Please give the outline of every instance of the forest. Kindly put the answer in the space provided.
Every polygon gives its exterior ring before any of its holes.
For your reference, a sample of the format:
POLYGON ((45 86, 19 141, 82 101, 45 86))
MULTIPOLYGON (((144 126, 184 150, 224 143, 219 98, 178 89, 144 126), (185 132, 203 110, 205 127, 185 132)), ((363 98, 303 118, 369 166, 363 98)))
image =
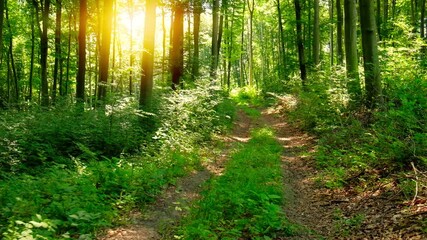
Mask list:
POLYGON ((426 239, 427 235, 427 33, 426 0, 65 0, 0 0, 0 238, 8 240, 21 239, 426 239))

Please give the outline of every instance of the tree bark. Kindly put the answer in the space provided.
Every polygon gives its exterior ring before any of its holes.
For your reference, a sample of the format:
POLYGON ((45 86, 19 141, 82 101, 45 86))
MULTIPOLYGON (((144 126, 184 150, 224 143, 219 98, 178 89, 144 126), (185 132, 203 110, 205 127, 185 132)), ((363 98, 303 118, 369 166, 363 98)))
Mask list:
POLYGON ((307 79, 306 64, 305 58, 303 41, 302 32, 301 8, 300 1, 300 0, 294 0, 296 19, 297 39, 296 39, 298 51, 299 63, 301 77, 303 88, 305 88, 307 83, 306 84, 307 79))
POLYGON ((195 80, 199 75, 199 51, 200 53, 199 47, 200 27, 201 16, 202 8, 202 2, 198 0, 196 2, 195 0, 194 13, 193 11, 194 16, 193 29, 193 49, 194 47, 193 54, 192 75, 193 80, 195 80))
POLYGON ((281 4, 280 0, 276 0, 276 4, 278 15, 279 28, 280 42, 280 46, 279 51, 280 55, 279 66, 279 72, 283 71, 281 70, 285 68, 286 68, 286 64, 285 45, 285 39, 283 25, 282 13, 281 4), (280 63, 281 61, 281 65, 280 63))
POLYGON ((183 47, 184 41, 183 34, 184 18, 183 20, 184 12, 184 6, 179 3, 174 6, 174 14, 173 23, 171 27, 173 28, 172 40, 171 59, 171 65, 172 85, 172 89, 175 90, 181 85, 181 78, 183 74, 183 66, 184 62, 183 53, 183 47))
POLYGON ((41 57, 40 61, 41 69, 41 104, 42 106, 47 107, 49 104, 48 83, 47 76, 47 68, 48 46, 48 36, 49 18, 50 4, 50 0, 44 0, 44 3, 42 7, 42 19, 43 25, 40 44, 41 52, 41 57))
POLYGON ((337 63, 342 66, 344 57, 343 46, 343 32, 342 34, 343 26, 343 15, 342 11, 341 0, 336 0, 337 22, 337 63))
POLYGON ((80 0, 80 20, 79 24, 78 45, 78 70, 76 82, 76 98, 78 102, 83 103, 85 99, 85 85, 86 63, 86 38, 87 16, 87 0, 80 0))
POLYGON ((3 28, 4 16, 5 0, 0 0, 0 44, 0 62, 3 55, 3 28))
POLYGON ((360 102, 361 98, 361 89, 359 80, 358 65, 357 42, 357 17, 356 0, 344 0, 345 26, 345 34, 346 66, 348 82, 348 92, 350 96, 350 105, 356 105, 360 102))
MULTIPOLYGON (((54 78, 52 89, 52 98, 53 102, 55 102, 57 93, 57 86, 58 82, 62 83, 62 78, 61 80, 58 76, 59 74, 60 64, 62 60, 61 45, 61 30, 62 8, 62 4, 61 0, 56 0, 56 18, 55 39, 55 58, 54 69, 53 80, 54 78)), ((59 88, 60 90, 62 86, 60 83, 59 88)), ((61 90, 59 91, 62 92, 61 90)))
POLYGON ((146 3, 145 24, 144 33, 144 50, 142 56, 142 73, 140 85, 140 99, 139 101, 140 107, 148 106, 151 99, 153 87, 153 79, 154 57, 155 41, 156 19, 156 12, 157 0, 147 0, 146 3))
POLYGON ((374 13, 374 8, 373 4, 371 0, 360 0, 360 21, 362 37, 362 43, 364 64, 365 78, 366 102, 366 106, 371 109, 376 107, 381 101, 381 84, 379 63, 378 52, 378 41, 376 33, 376 25, 374 13))
POLYGON ((254 16, 255 4, 254 0, 246 0, 249 2, 247 2, 249 14, 249 37, 248 41, 249 55, 248 67, 249 71, 248 78, 249 85, 251 86, 255 83, 253 83, 254 79, 254 66, 253 61, 254 63, 253 50, 253 20, 254 16))
POLYGON ((314 65, 317 66, 320 62, 320 38, 319 11, 320 9, 319 4, 319 0, 314 0, 314 15, 313 34, 313 57, 314 65))
POLYGON ((218 57, 219 59, 218 52, 218 43, 219 23, 219 0, 213 0, 212 25, 212 42, 211 53, 212 57, 211 62, 211 72, 210 74, 213 79, 217 78, 216 77, 216 73, 218 65, 218 57))
POLYGON ((99 54, 99 69, 98 92, 98 100, 103 101, 105 100, 107 92, 108 77, 109 71, 110 53, 110 49, 112 26, 111 28, 112 22, 112 16, 113 0, 105 0, 103 8, 103 18, 101 38, 101 44, 99 54))

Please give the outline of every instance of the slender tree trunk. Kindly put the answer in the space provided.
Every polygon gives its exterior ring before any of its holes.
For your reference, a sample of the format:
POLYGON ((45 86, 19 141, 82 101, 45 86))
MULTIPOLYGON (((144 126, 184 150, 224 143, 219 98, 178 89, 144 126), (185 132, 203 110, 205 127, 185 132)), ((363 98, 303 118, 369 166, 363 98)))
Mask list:
POLYGON ((336 0, 337 22, 337 63, 342 66, 344 57, 343 46, 343 32, 342 34, 343 26, 343 16, 342 11, 341 0, 336 0))
POLYGON ((381 0, 376 0, 376 12, 377 10, 376 18, 376 22, 377 30, 379 38, 380 41, 382 39, 381 34, 382 36, 381 31, 382 20, 381 17, 381 0))
MULTIPOLYGON (((58 82, 62 82, 62 80, 57 78, 59 74, 58 74, 60 67, 60 62, 62 61, 61 44, 61 31, 62 9, 62 5, 61 0, 56 0, 56 18, 55 39, 55 57, 54 70, 53 79, 54 79, 52 91, 52 98, 53 102, 55 102, 57 93, 57 86, 58 82)), ((62 86, 60 84, 59 88, 60 90, 62 86)))
POLYGON ((319 0, 314 0, 314 16, 313 35, 313 57, 314 65, 317 66, 320 62, 320 26, 319 21, 320 23, 319 14, 320 9, 319 4, 319 0))
POLYGON ((118 37, 116 36, 118 35, 117 30, 117 1, 114 1, 113 14, 113 26, 112 33, 113 31, 112 53, 112 57, 111 62, 112 60, 111 66, 112 64, 111 70, 112 68, 111 77, 111 84, 110 91, 112 92, 115 90, 117 90, 117 85, 116 76, 115 71, 116 73, 116 45, 118 37))
POLYGON ((345 39, 346 61, 346 66, 348 82, 348 90, 350 97, 351 105, 359 105, 361 98, 361 89, 359 79, 358 66, 357 43, 357 17, 356 0, 344 0, 345 26, 345 39))
POLYGON ((255 5, 255 1, 253 0, 247 0, 248 9, 249 15, 249 37, 248 41, 249 55, 248 70, 249 68, 248 81, 250 86, 252 86, 254 81, 254 66, 253 61, 254 63, 253 50, 253 24, 255 5))
MULTIPOLYGON (((9 11, 7 3, 7 0, 5 2, 6 20, 9 33, 9 44, 8 48, 9 60, 9 69, 12 71, 9 71, 14 82, 15 98, 14 100, 16 104, 18 104, 20 99, 19 95, 19 85, 14 58, 13 51, 13 34, 9 18, 9 11)), ((9 77, 9 81, 10 83, 10 79, 9 77)))
POLYGON ((423 40, 426 36, 425 35, 425 14, 426 0, 422 0, 421 3, 421 10, 420 27, 420 35, 422 39, 423 37, 423 40))
POLYGON ((374 8, 373 4, 371 0, 360 0, 360 19, 362 38, 363 57, 364 61, 365 78, 366 100, 366 106, 369 108, 375 108, 381 101, 381 84, 379 63, 378 52, 378 41, 376 33, 375 19, 374 12, 374 8))
POLYGON ((194 49, 193 54, 192 75, 194 81, 199 75, 199 46, 200 26, 202 7, 202 2, 200 1, 196 1, 193 14, 194 14, 193 31, 193 47, 194 49))
POLYGON ((304 52, 303 38, 302 33, 302 28, 301 9, 300 0, 294 0, 296 19, 297 39, 296 39, 298 51, 299 63, 301 77, 303 88, 304 86, 305 88, 307 79, 306 64, 304 52))
POLYGON ((108 81, 109 68, 110 56, 111 35, 112 29, 111 24, 112 26, 112 20, 113 0, 105 0, 103 8, 103 18, 101 38, 101 44, 99 54, 99 69, 98 92, 98 98, 100 101, 104 101, 106 97, 107 91, 106 93, 108 81))
POLYGON ((384 0, 383 3, 383 29, 381 35, 382 33, 382 39, 384 38, 388 38, 388 24, 389 2, 388 0, 384 0))
POLYGON ((85 84, 86 62, 86 37, 87 15, 87 0, 80 0, 80 21, 79 25, 78 44, 78 70, 76 82, 76 98, 78 102, 83 103, 85 99, 85 84))
POLYGON ((4 16, 5 0, 0 0, 0 44, 0 62, 3 55, 3 28, 4 16))
POLYGON ((245 22, 246 5, 246 1, 243 1, 243 7, 242 20, 241 37, 240 42, 241 46, 240 53, 240 72, 239 83, 239 87, 242 87, 244 84, 245 86, 245 73, 244 54, 244 44, 245 40, 244 36, 245 28, 244 20, 245 22))
POLYGON ((157 0, 147 0, 146 3, 145 26, 144 31, 144 50, 142 56, 142 71, 140 87, 140 99, 139 101, 140 107, 147 106, 151 99, 153 87, 153 79, 154 57, 155 41, 156 19, 156 12, 157 0))
POLYGON ((211 77, 215 79, 216 78, 216 74, 219 56, 218 55, 218 42, 219 22, 219 0, 213 0, 212 27, 212 43, 211 52, 212 56, 211 69, 211 74, 210 72, 211 77))
MULTIPOLYGON (((70 74, 70 70, 71 52, 71 41, 72 35, 71 28, 71 20, 73 19, 72 14, 73 13, 69 12, 69 16, 68 35, 67 51, 66 68, 66 75, 65 90, 64 94, 67 95, 68 95, 69 90, 70 74)), ((79 61, 78 66, 80 72, 80 60, 77 61, 79 61)))
POLYGON ((29 82, 29 88, 28 101, 32 102, 33 90, 33 80, 35 53, 35 27, 34 25, 36 24, 34 20, 34 16, 32 15, 36 14, 32 8, 31 17, 31 46, 30 63, 29 82))
POLYGON ((162 82, 165 82, 166 64, 167 61, 166 56, 166 38, 167 34, 166 31, 165 14, 164 6, 162 6, 162 75, 161 73, 162 78, 162 82))
POLYGON ((182 86, 181 78, 183 74, 183 65, 184 61, 183 56, 183 47, 184 43, 183 32, 184 18, 183 20, 184 10, 184 6, 181 4, 177 4, 174 8, 174 14, 173 23, 171 27, 173 28, 172 40, 171 59, 171 63, 172 85, 172 89, 175 90, 181 85, 182 86))
POLYGON ((334 29, 333 20, 334 22, 333 0, 329 0, 329 7, 330 21, 329 25, 330 29, 330 66, 332 67, 334 64, 334 29))
MULTIPOLYGON (((129 94, 132 95, 133 93, 133 67, 134 63, 133 44, 133 25, 134 7, 133 0, 129 0, 129 5, 130 25, 130 35, 129 39, 130 51, 130 55, 129 66, 130 64, 129 71, 129 94)), ((153 0, 147 0, 146 6, 147 8, 149 4, 148 3, 153 0)), ((144 37, 145 39, 145 34, 146 32, 144 30, 144 37)), ((151 18, 149 21, 153 21, 151 18)), ((145 45, 144 43, 144 47, 145 49, 145 45)), ((148 11, 148 9, 145 10, 148 11)))
POLYGON ((41 92, 42 100, 41 105, 47 107, 49 104, 48 84, 47 75, 47 68, 48 46, 48 34, 49 18, 50 4, 50 0, 44 0, 44 4, 42 10, 42 18, 43 26, 41 38, 41 58, 40 62, 41 68, 41 92))
POLYGON ((281 71, 286 68, 286 64, 285 45, 285 39, 283 25, 282 13, 281 4, 280 0, 276 0, 276 4, 277 8, 279 25, 280 44, 279 51, 280 55, 279 66, 279 72, 283 72, 281 71))

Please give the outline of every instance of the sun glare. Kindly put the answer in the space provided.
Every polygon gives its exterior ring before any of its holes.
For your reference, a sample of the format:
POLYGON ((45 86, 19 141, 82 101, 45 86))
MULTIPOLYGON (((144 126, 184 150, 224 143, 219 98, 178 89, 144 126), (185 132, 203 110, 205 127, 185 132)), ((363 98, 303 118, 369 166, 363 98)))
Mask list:
POLYGON ((119 23, 119 27, 118 30, 121 31, 125 30, 129 35, 131 32, 134 34, 142 31, 144 27, 145 16, 145 12, 143 11, 137 11, 133 13, 133 17, 132 18, 129 12, 120 13, 118 16, 119 23))

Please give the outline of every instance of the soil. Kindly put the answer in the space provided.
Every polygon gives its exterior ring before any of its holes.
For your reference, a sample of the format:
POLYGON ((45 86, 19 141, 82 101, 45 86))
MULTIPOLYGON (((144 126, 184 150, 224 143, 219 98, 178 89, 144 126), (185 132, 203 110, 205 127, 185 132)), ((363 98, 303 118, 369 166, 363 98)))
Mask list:
POLYGON ((276 106, 263 110, 260 118, 249 118, 243 111, 239 111, 233 130, 230 134, 219 136, 219 141, 223 145, 214 147, 222 150, 213 153, 210 157, 211 161, 206 163, 204 170, 196 172, 179 180, 175 186, 171 186, 151 205, 142 213, 135 213, 129 226, 108 230, 99 239, 105 240, 122 239, 171 239, 171 230, 187 212, 199 195, 204 182, 214 175, 221 175, 224 169, 225 163, 232 152, 236 143, 249 141, 250 129, 265 126, 271 127, 276 131, 277 140, 283 145, 284 151, 282 155, 285 195, 284 211, 290 222, 299 226, 299 235, 280 239, 427 239, 419 223, 426 216, 423 212, 414 214, 409 211, 402 202, 400 195, 391 184, 382 183, 368 189, 361 191, 353 187, 337 190, 326 189, 316 180, 319 174, 311 155, 316 149, 316 139, 308 134, 301 131, 289 124, 284 114, 276 106))

